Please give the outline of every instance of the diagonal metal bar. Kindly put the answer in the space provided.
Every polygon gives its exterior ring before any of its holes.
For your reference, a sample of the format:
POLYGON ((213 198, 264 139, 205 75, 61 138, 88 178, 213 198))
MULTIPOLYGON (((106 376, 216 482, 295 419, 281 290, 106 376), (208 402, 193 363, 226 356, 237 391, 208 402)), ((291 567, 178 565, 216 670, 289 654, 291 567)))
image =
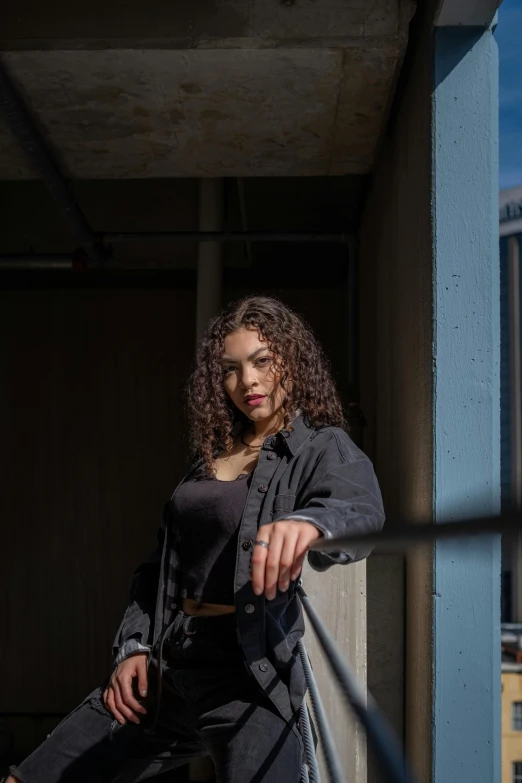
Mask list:
POLYGON ((17 139, 24 151, 31 160, 41 180, 57 204, 62 214, 79 243, 92 260, 103 260, 102 254, 96 245, 95 237, 83 213, 77 204, 65 180, 56 165, 38 129, 30 116, 22 98, 14 84, 5 64, 0 59, 0 108, 3 112, 7 124, 17 139))
MULTIPOLYGON (((332 783, 345 783, 345 778, 335 746, 332 739, 332 734, 311 666, 302 640, 299 640, 298 645, 299 653, 304 671, 306 683, 316 723, 319 736, 323 749, 329 778, 332 783)), ((308 769, 312 769, 311 763, 308 769)))
POLYGON ((406 548, 411 545, 431 542, 438 539, 457 538, 478 535, 498 534, 517 536, 522 528, 522 513, 508 513, 508 514, 479 518, 475 517, 454 522, 442 522, 434 525, 432 521, 424 523, 394 523, 388 520, 383 531, 369 534, 350 534, 330 539, 318 539, 310 544, 310 549, 325 552, 338 552, 354 546, 367 546, 389 545, 397 549, 406 548))
POLYGON ((297 590, 303 606, 345 698, 366 732, 368 743, 372 748, 379 763, 389 783, 415 783, 415 779, 407 764, 401 746, 369 695, 367 696, 346 664, 329 633, 316 612, 302 587, 298 585, 297 590))

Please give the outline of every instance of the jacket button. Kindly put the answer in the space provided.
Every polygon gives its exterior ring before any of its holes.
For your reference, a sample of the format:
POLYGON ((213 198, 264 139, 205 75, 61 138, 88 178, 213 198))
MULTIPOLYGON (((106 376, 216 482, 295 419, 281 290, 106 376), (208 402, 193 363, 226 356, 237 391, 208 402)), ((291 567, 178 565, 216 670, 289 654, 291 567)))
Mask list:
POLYGON ((253 543, 253 541, 249 539, 250 540, 245 540, 242 542, 242 546, 243 550, 247 551, 252 547, 253 543))
POLYGON ((262 663, 259 665, 259 669, 263 672, 265 672, 268 670, 268 666, 266 663, 262 663))
POLYGON ((254 605, 251 604, 247 604, 245 607, 245 612, 249 614, 253 613, 255 610, 255 609, 254 605))
POLYGON ((272 460, 276 458, 276 454, 273 452, 268 452, 267 457, 270 460, 272 460))
POLYGON ((266 485, 261 485, 258 487, 258 491, 262 493, 266 493, 268 490, 268 486, 266 485))

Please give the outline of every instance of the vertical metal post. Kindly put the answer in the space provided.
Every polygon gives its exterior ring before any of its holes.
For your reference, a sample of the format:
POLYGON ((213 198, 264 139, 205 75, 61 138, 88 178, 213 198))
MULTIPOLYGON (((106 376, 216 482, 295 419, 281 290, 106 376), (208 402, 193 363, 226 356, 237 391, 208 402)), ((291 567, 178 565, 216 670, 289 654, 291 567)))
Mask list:
MULTIPOLYGON (((198 248, 197 269, 196 341, 196 350, 199 345, 203 334, 210 319, 217 314, 221 306, 222 292, 222 244, 218 242, 199 242, 198 248)), ((223 231, 223 182, 221 178, 207 179, 201 178, 199 185, 199 231, 223 231)), ((202 757, 191 762, 189 766, 189 781, 214 781, 214 768, 210 757, 202 757)))
POLYGON ((358 265, 356 240, 352 238, 348 246, 348 276, 347 281, 348 289, 347 294, 348 316, 348 379, 350 394, 357 397, 357 404, 359 401, 359 391, 358 387, 359 383, 358 359, 359 337, 359 322, 358 301, 359 297, 358 284, 358 265))
MULTIPOLYGON (((199 344, 209 320, 217 313, 221 306, 222 290, 222 244, 218 242, 199 242, 198 248, 197 271, 197 303, 196 326, 196 343, 199 344)), ((221 178, 205 179, 201 178, 200 182, 199 197, 199 231, 223 231, 223 182, 221 178)))
MULTIPOLYGON (((522 510, 522 396, 521 357, 520 268, 520 255, 519 236, 512 235, 507 238, 508 268, 509 326, 510 399, 511 419, 511 505, 514 510, 522 510)), ((512 594, 513 622, 522 623, 522 534, 519 533, 511 558, 512 568, 512 594)))
MULTIPOLYGON (((245 195, 244 182, 242 178, 238 177, 237 182, 238 195, 240 207, 242 229, 243 233, 248 231, 248 225, 246 207, 246 199, 245 195)), ((252 248, 250 242, 246 240, 245 245, 246 255, 250 265, 252 262, 252 248)))
POLYGON ((348 386, 347 392, 348 400, 347 416, 348 422, 353 439, 359 447, 363 448, 364 420, 360 406, 359 350, 359 287, 357 241, 353 236, 348 244, 347 293, 346 291, 347 312, 348 348, 347 354, 348 386))

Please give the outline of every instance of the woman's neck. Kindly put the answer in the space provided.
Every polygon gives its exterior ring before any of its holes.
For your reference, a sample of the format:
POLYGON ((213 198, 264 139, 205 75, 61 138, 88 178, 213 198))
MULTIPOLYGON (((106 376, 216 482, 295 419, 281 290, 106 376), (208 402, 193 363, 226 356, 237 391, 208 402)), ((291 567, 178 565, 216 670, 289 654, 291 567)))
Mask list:
POLYGON ((251 425, 253 429, 249 429, 256 441, 262 441, 270 435, 279 432, 284 426, 284 417, 285 415, 283 411, 277 411, 273 416, 258 422, 252 422, 251 425))

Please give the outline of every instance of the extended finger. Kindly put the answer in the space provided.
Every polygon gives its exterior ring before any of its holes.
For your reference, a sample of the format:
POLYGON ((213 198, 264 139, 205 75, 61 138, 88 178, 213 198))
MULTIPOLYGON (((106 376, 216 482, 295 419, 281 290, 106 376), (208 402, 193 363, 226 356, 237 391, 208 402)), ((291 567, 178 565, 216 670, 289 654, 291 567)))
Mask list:
POLYGON ((118 711, 122 714, 124 718, 139 725, 140 721, 136 714, 127 706, 123 698, 120 685, 117 681, 114 688, 114 693, 115 705, 118 711))
MULTIPOLYGON (((265 547, 255 543, 254 546, 251 561, 251 575, 253 590, 256 595, 261 595, 265 588, 265 566, 268 553, 268 549, 265 547)), ((264 541, 268 544, 268 537, 266 532, 263 534, 259 531, 256 538, 257 541, 264 541)))
POLYGON ((126 721, 124 717, 118 710, 115 705, 114 697, 114 693, 112 687, 106 692, 107 696, 105 704, 106 707, 120 724, 125 725, 126 721))
POLYGON ((291 579, 296 580, 299 576, 302 570, 305 557, 307 553, 309 544, 308 539, 304 536, 300 534, 296 545, 293 565, 291 569, 291 579))
POLYGON ((123 701, 127 707, 131 708, 134 712, 146 714, 147 710, 138 702, 133 693, 132 687, 134 678, 126 678, 120 681, 120 690, 123 701))
POLYGON ((289 587, 291 569, 294 565, 296 545, 298 541, 299 535, 298 531, 289 528, 284 537, 284 541, 280 557, 278 586, 281 591, 286 591, 289 587))
POLYGON ((267 600, 272 600, 276 597, 280 565, 280 560, 284 542, 284 535, 280 532, 273 531, 270 540, 270 546, 266 560, 265 571, 265 593, 267 600))
POLYGON ((142 655, 141 660, 137 661, 136 668, 137 675, 138 679, 138 689, 140 694, 144 699, 147 695, 148 689, 148 664, 146 659, 142 655))

